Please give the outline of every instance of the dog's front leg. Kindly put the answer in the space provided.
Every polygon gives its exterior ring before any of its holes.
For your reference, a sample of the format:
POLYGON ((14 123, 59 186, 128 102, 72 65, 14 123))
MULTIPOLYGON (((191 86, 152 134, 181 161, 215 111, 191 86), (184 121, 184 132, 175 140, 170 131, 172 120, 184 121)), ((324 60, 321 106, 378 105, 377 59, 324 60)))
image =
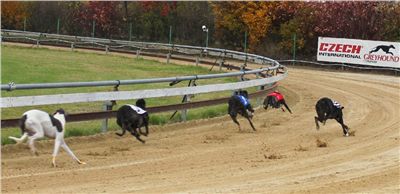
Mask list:
POLYGON ((61 139, 59 134, 56 135, 56 136, 54 148, 53 153, 52 163, 53 167, 57 167, 56 162, 56 156, 58 155, 59 149, 62 143, 61 141, 63 140, 61 139))
POLYGON ((86 163, 78 159, 75 155, 67 145, 64 140, 63 140, 61 145, 66 152, 79 164, 86 164, 86 163))
POLYGON ((145 126, 145 132, 142 132, 142 128, 140 126, 139 131, 139 133, 142 135, 146 136, 147 138, 148 134, 148 128, 149 127, 145 126))
POLYGON ((256 132, 256 130, 251 120, 249 120, 251 119, 247 117, 247 119, 249 122, 254 132, 255 130, 256 132))
POLYGON ((134 137, 137 137, 135 138, 144 144, 145 142, 145 141, 141 139, 139 134, 136 130, 132 130, 131 133, 134 137))

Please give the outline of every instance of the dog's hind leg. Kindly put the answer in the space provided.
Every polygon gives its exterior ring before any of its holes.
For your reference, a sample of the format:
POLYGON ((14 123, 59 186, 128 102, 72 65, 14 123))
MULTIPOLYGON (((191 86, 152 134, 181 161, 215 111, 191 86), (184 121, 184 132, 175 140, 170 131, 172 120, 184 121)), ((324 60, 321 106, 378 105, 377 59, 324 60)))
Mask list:
POLYGON ((23 143, 26 139, 28 137, 28 133, 26 132, 24 132, 22 136, 19 138, 14 137, 10 136, 8 138, 13 140, 16 141, 17 144, 23 143))
POLYGON ((33 128, 29 130, 36 132, 34 134, 34 135, 28 137, 28 144, 30 148, 32 153, 37 156, 38 156, 38 153, 34 145, 34 141, 37 139, 45 137, 44 136, 44 131, 42 125, 37 123, 32 123, 31 126, 33 128))
POLYGON ((320 127, 318 121, 319 123, 319 118, 318 117, 314 117, 315 119, 316 128, 318 131, 320 127))
POLYGON ((233 112, 230 112, 229 114, 234 122, 235 123, 238 125, 239 129, 239 131, 241 131, 241 127, 239 122, 237 120, 237 113, 233 112))
POLYGON ((36 134, 30 137, 29 136, 28 144, 30 148, 32 153, 37 156, 39 155, 34 145, 34 142, 35 140, 43 137, 43 135, 41 135, 38 133, 36 133, 36 134))
POLYGON ((122 133, 117 133, 117 132, 114 134, 121 136, 123 136, 125 134, 126 130, 126 125, 124 122, 121 127, 122 131, 122 133))

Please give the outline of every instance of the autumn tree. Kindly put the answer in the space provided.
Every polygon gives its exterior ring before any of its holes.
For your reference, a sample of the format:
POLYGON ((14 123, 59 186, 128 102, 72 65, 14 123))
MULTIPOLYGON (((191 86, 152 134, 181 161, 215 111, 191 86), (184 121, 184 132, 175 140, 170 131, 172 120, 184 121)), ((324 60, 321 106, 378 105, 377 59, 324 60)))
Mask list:
POLYGON ((142 27, 142 33, 146 36, 148 40, 155 41, 160 41, 168 39, 169 30, 169 26, 172 25, 171 21, 175 14, 176 16, 176 2, 156 2, 144 1, 140 3, 142 8, 142 12, 140 16, 140 19, 142 27))
POLYGON ((17 29, 22 30, 24 26, 24 20, 30 16, 29 12, 28 11, 28 2, 14 1, 4 1, 2 2, 1 3, 1 27, 4 29, 17 29))
POLYGON ((60 32, 61 34, 82 35, 82 28, 77 20, 77 18, 79 18, 83 2, 77 1, 65 1, 60 4, 60 11, 59 9, 60 15, 60 32))
POLYGON ((95 37, 101 37, 112 38, 113 33, 117 32, 118 21, 121 21, 116 11, 116 7, 121 2, 109 1, 92 1, 81 4, 83 5, 80 11, 79 16, 76 20, 83 27, 86 32, 92 32, 93 22, 95 26, 95 37))
POLYGON ((220 42, 222 46, 227 47, 235 47, 242 46, 243 42, 243 35, 245 31, 245 25, 241 18, 241 13, 238 11, 240 7, 243 7, 243 2, 211 2, 212 7, 214 16, 215 33, 216 39, 220 42))
POLYGON ((217 30, 216 36, 224 41, 231 41, 235 39, 238 40, 242 44, 244 37, 244 33, 247 32, 248 38, 249 49, 254 51, 254 50, 267 35, 271 31, 273 22, 276 18, 274 14, 275 7, 280 2, 238 2, 217 2, 213 3, 213 9, 215 17, 215 25, 217 30), (225 38, 223 37, 230 33, 232 35, 225 38))
POLYGON ((377 12, 382 13, 382 17, 381 21, 382 21, 378 30, 378 36, 379 36, 381 40, 392 41, 396 41, 396 42, 400 41, 400 2, 396 1, 398 2, 380 2, 377 7, 377 12))
MULTIPOLYGON (((218 31, 222 30, 222 32, 227 33, 233 33, 235 38, 243 41, 243 34, 247 31, 249 39, 249 49, 254 49, 258 45, 260 40, 265 37, 272 24, 272 20, 270 14, 273 3, 269 2, 217 2, 213 4, 213 8, 215 16, 215 24, 218 31)), ((222 37, 221 33, 217 33, 217 37, 222 37)))
POLYGON ((316 52, 316 46, 319 36, 329 37, 346 38, 373 40, 395 40, 399 35, 400 17, 398 17, 399 13, 399 4, 394 2, 328 2, 324 3, 318 2, 310 2, 297 7, 292 19, 282 23, 279 29, 279 34, 282 39, 278 44, 284 52, 290 53, 293 46, 293 33, 297 36, 296 48, 301 54, 312 55, 316 52))

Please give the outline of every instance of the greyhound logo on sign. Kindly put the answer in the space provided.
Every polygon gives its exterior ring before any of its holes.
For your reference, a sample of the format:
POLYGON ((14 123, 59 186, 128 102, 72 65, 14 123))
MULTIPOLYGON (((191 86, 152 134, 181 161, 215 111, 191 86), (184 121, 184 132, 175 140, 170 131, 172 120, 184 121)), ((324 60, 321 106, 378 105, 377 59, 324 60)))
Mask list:
POLYGON ((391 51, 390 53, 390 49, 397 49, 392 45, 378 45, 369 51, 369 53, 364 55, 364 59, 369 62, 374 63, 376 63, 380 61, 385 62, 399 62, 399 56, 394 56, 394 55, 391 51), (384 52, 379 52, 381 50, 384 52))
POLYGON ((393 53, 388 51, 391 49, 397 49, 392 45, 388 46, 382 45, 380 45, 374 48, 374 49, 369 52, 369 54, 373 53, 374 52, 378 52, 380 50, 384 51, 386 54, 390 54, 393 55, 393 53))

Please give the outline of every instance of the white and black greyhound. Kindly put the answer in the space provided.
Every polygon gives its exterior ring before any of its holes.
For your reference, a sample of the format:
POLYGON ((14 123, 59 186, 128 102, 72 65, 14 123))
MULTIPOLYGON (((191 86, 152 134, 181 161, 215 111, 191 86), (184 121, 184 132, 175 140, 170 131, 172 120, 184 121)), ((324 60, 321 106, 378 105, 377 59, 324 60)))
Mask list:
POLYGON ((52 115, 40 110, 30 110, 24 113, 21 119, 19 124, 23 135, 19 138, 9 136, 9 138, 14 140, 18 143, 22 143, 28 137, 28 144, 33 154, 38 155, 37 151, 34 145, 34 141, 45 136, 51 138, 55 139, 55 143, 52 162, 53 166, 56 167, 56 157, 59 151, 60 146, 77 162, 80 164, 87 164, 78 159, 67 145, 64 140, 64 134, 66 121, 65 116, 65 112, 63 109, 59 109, 52 115))

